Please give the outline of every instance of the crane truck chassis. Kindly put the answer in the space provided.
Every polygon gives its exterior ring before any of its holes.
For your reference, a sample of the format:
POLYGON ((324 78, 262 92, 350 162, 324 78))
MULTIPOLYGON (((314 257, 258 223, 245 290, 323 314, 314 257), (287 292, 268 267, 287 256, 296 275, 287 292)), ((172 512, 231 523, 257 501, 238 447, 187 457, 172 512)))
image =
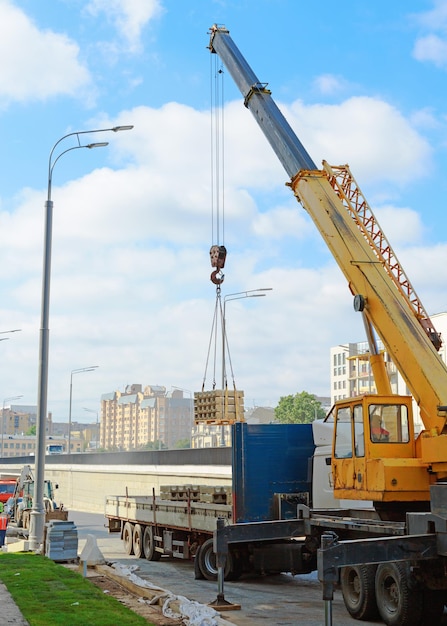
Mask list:
POLYGON ((226 27, 214 24, 210 30, 209 51, 218 55, 243 95, 245 106, 249 109, 290 177, 288 184, 315 224, 345 276, 354 299, 354 309, 362 314, 369 345, 370 361, 378 393, 338 401, 333 408, 334 430, 331 466, 335 497, 373 501, 375 515, 366 521, 347 512, 320 512, 305 506, 298 507, 295 520, 232 524, 219 520, 214 538, 218 578, 219 598, 223 599, 224 570, 227 556, 248 535, 256 533, 260 542, 282 537, 303 537, 310 552, 317 554, 318 574, 323 586, 323 597, 327 604, 327 621, 331 623, 331 604, 335 582, 340 582, 346 607, 352 616, 361 620, 380 618, 389 626, 434 626, 441 622, 447 588, 447 368, 438 354, 441 339, 398 261, 348 166, 331 166, 323 160, 323 169, 319 170, 273 100, 266 83, 261 83, 231 38, 226 27), (413 397, 393 395, 382 354, 377 348, 376 332, 410 390, 413 397), (412 397, 418 405, 424 428, 416 437, 412 417, 412 397), (381 440, 374 437, 373 417, 389 435, 381 440))

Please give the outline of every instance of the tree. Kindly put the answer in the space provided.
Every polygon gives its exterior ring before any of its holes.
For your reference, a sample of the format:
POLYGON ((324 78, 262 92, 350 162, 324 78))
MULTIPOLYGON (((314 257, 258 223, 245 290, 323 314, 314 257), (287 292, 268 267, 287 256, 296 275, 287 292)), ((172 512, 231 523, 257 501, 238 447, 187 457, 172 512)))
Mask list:
POLYGON ((154 450, 167 449, 167 447, 161 440, 157 440, 155 441, 149 441, 145 444, 139 447, 140 450, 154 450))
POLYGON ((183 438, 185 439, 180 439, 175 442, 174 448, 179 449, 188 449, 191 447, 189 438, 183 438))
POLYGON ((32 425, 25 434, 29 436, 34 435, 36 435, 36 425, 32 425))
POLYGON ((286 396, 280 398, 278 405, 274 410, 275 414, 275 421, 282 423, 309 423, 317 419, 324 418, 326 414, 322 407, 321 402, 317 400, 315 395, 310 394, 303 390, 302 392, 286 396))

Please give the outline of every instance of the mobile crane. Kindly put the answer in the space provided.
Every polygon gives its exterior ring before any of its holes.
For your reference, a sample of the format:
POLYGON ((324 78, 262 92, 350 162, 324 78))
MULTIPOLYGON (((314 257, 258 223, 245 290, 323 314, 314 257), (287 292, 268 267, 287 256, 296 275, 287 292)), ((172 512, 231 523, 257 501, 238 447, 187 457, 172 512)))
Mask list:
MULTIPOLYGON (((346 278, 354 300, 354 309, 362 314, 370 346, 371 362, 378 393, 336 401, 332 413, 335 424, 331 462, 335 498, 372 501, 380 520, 362 524, 355 518, 336 519, 299 506, 296 531, 320 542, 318 553, 319 578, 323 583, 323 597, 330 605, 335 581, 341 580, 345 604, 353 617, 366 620, 380 615, 389 626, 415 626, 440 623, 447 586, 447 484, 441 482, 447 478, 447 368, 438 354, 441 339, 403 270, 347 165, 331 166, 325 161, 319 170, 273 100, 266 84, 260 82, 232 40, 225 26, 213 25, 210 30, 209 50, 220 57, 244 97, 244 104, 252 113, 290 178, 287 184, 314 222, 346 278), (375 343, 374 332, 378 334, 413 396, 392 395, 384 363, 375 343), (424 429, 415 437, 412 410, 412 396, 418 405, 424 429)), ((221 575, 228 544, 240 541, 240 530, 219 524, 215 536, 220 591, 223 598, 223 579, 221 575)), ((258 526, 259 537, 270 533, 258 526)))

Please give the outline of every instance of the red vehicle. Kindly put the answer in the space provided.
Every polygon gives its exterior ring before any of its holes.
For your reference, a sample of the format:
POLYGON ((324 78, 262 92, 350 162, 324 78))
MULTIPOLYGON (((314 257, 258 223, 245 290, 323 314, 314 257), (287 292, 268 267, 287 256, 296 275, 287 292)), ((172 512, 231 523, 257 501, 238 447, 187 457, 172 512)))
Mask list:
POLYGON ((17 480, 18 479, 11 477, 7 478, 0 478, 0 501, 5 505, 8 499, 14 495, 15 488, 17 480))

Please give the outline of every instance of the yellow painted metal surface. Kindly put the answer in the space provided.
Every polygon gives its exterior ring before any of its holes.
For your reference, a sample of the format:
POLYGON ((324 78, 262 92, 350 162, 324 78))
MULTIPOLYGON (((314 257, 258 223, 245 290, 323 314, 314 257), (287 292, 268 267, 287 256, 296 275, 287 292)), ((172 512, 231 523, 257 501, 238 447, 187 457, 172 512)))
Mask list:
POLYGON ((420 409, 422 420, 427 430, 441 433, 446 423, 447 413, 438 413, 438 405, 447 406, 447 369, 414 313, 408 306, 404 298, 400 297, 395 286, 360 230, 332 188, 324 171, 301 171, 292 182, 294 193, 309 213, 349 283, 352 294, 362 294, 366 299, 367 315, 406 382, 420 409))

